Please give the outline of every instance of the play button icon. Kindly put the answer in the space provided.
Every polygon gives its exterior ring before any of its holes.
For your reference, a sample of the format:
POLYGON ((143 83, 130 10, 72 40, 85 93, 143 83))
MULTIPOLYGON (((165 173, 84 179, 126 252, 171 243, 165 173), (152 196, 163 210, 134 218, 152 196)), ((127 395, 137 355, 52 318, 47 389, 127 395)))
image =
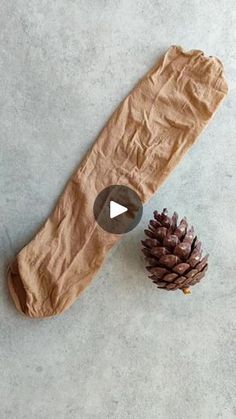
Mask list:
POLYGON ((128 211, 128 208, 121 205, 114 201, 110 201, 110 217, 111 219, 116 217, 128 211))
POLYGON ((93 210, 95 219, 99 226, 109 233, 118 234, 123 234, 132 230, 139 222, 142 216, 143 209, 141 201, 137 193, 127 186, 121 185, 113 185, 104 189, 100 192, 95 200, 93 210))

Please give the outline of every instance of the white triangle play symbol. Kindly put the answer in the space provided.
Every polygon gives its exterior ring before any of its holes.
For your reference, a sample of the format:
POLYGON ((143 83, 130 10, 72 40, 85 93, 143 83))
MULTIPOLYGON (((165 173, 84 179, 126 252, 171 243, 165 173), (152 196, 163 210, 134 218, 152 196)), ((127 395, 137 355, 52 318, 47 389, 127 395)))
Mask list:
POLYGON ((111 219, 116 217, 128 211, 128 208, 114 201, 110 201, 110 217, 111 219))

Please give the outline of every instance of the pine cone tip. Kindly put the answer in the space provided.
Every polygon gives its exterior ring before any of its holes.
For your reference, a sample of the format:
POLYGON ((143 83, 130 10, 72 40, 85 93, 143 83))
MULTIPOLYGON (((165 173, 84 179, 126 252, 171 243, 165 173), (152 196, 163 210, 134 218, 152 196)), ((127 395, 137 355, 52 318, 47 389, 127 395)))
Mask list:
POLYGON ((183 288, 182 290, 185 295, 190 295, 191 293, 190 288, 183 288))

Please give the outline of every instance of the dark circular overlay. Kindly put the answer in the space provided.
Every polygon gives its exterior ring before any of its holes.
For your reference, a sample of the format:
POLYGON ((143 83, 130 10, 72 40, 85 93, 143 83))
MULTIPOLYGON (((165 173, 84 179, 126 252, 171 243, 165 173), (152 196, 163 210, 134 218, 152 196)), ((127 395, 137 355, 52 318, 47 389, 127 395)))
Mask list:
POLYGON ((143 211, 142 203, 138 195, 130 188, 126 186, 120 185, 113 185, 106 188, 100 192, 95 200, 93 210, 95 219, 98 224, 102 228, 106 231, 113 234, 123 234, 128 232, 135 228, 141 219, 143 211), (112 201, 127 208, 127 211, 123 213, 112 218, 110 216, 110 205, 111 201, 112 201))

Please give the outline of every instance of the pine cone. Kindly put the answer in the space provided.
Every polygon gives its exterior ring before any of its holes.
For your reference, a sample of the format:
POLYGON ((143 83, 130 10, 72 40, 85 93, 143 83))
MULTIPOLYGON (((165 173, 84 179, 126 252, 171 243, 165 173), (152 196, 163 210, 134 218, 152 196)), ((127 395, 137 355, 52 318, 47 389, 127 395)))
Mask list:
POLYGON ((151 273, 150 277, 155 284, 160 288, 168 290, 175 290, 180 289, 186 294, 190 293, 189 287, 194 285, 199 282, 204 276, 208 267, 208 254, 202 258, 202 248, 201 243, 194 234, 194 227, 188 228, 188 224, 185 217, 180 221, 179 225, 177 224, 178 216, 176 212, 169 218, 167 209, 163 209, 163 213, 158 213, 158 211, 154 211, 154 218, 156 219, 151 220, 147 230, 144 231, 148 238, 142 242, 144 247, 142 250, 149 264, 146 268, 151 273))

